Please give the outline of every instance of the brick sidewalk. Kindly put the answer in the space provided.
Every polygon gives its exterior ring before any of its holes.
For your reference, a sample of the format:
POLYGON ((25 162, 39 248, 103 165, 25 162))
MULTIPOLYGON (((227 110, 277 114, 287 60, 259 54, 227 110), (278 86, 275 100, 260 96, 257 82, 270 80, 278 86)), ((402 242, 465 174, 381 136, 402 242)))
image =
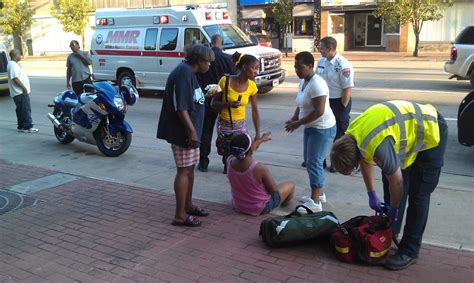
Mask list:
MULTIPOLYGON (((28 195, 39 200, 38 204, 0 216, 0 282, 196 282, 281 282, 376 282, 380 281, 387 282, 474 282, 474 253, 424 245, 417 264, 405 270, 397 272, 387 271, 380 267, 344 264, 335 260, 328 247, 322 243, 281 249, 269 249, 258 238, 259 224, 264 217, 254 218, 235 214, 229 206, 205 201, 195 201, 212 213, 209 217, 203 218, 203 227, 187 229, 170 225, 174 212, 174 196, 156 191, 87 178, 82 178, 63 185, 28 195)), ((34 167, 11 164, 0 160, 0 190, 17 184, 58 173, 34 167)))

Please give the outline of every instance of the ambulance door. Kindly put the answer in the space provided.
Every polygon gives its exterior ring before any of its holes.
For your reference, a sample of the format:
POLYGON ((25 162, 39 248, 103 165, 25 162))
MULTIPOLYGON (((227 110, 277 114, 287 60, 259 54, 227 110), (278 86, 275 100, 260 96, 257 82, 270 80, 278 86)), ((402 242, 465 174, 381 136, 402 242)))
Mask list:
POLYGON ((154 27, 152 28, 147 28, 146 31, 144 48, 142 65, 139 69, 144 69, 145 75, 143 78, 144 82, 143 83, 147 86, 153 89, 160 85, 157 85, 158 79, 159 59, 157 52, 157 44, 159 29, 160 28, 154 27))
POLYGON ((172 70, 181 62, 184 60, 184 52, 180 52, 178 42, 179 28, 175 27, 162 27, 161 30, 159 40, 158 65, 159 65, 158 72, 158 82, 160 89, 164 89, 166 84, 167 79, 172 70))

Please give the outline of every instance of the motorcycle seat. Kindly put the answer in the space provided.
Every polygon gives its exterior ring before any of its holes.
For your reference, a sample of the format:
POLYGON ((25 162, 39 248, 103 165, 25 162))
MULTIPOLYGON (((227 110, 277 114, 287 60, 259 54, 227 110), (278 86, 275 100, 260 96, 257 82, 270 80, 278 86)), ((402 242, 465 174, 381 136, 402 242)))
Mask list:
POLYGON ((74 107, 78 104, 78 100, 77 99, 73 99, 68 97, 64 99, 64 104, 68 107, 74 107))

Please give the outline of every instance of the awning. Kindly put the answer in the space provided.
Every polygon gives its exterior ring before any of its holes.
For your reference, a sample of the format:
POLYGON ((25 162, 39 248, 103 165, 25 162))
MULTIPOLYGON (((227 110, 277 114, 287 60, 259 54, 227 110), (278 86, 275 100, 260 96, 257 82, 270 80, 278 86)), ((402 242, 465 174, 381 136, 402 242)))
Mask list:
POLYGON ((293 17, 301 17, 314 16, 314 4, 297 4, 299 5, 295 5, 293 9, 293 17))
POLYGON ((259 19, 266 18, 266 15, 263 9, 257 8, 243 8, 242 11, 242 19, 259 19))

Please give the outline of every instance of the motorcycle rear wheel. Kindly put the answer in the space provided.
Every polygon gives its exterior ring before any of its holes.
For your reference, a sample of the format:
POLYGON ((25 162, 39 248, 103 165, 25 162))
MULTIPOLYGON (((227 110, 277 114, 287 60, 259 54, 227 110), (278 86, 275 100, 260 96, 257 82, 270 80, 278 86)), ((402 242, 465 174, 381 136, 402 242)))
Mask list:
POLYGON ((105 155, 109 157, 116 157, 124 153, 129 147, 131 143, 132 139, 132 134, 126 131, 122 130, 118 131, 116 135, 112 135, 108 133, 105 126, 102 126, 98 133, 96 137, 97 146, 100 151, 105 155))
MULTIPOLYGON (((59 142, 60 142, 63 144, 68 144, 72 142, 75 138, 74 136, 70 134, 66 131, 60 129, 55 126, 53 126, 55 136, 59 142)), ((64 120, 68 118, 64 116, 63 117, 63 113, 59 111, 55 110, 53 114, 54 116, 58 118, 58 119, 61 123, 65 123, 65 121, 64 120)))

